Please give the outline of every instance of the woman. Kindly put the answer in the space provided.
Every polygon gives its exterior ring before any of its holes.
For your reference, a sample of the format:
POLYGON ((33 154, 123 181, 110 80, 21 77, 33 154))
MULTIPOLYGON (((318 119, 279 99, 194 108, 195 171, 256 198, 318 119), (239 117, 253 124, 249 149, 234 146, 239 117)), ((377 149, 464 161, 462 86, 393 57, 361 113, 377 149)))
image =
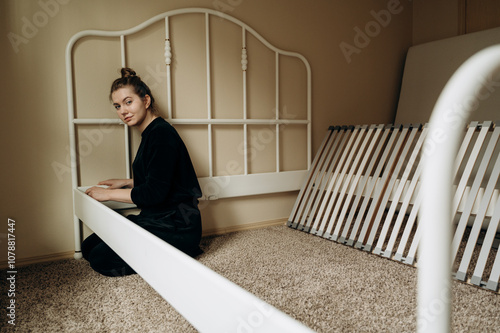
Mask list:
MULTIPOLYGON (((110 200, 136 204, 141 210, 140 215, 128 215, 130 220, 187 254, 194 257, 202 252, 199 247, 201 236, 201 219, 198 202, 201 192, 194 169, 187 150, 176 130, 160 116, 155 106, 153 96, 148 86, 129 68, 121 68, 121 77, 114 81, 111 88, 110 98, 121 120, 129 126, 136 127, 141 133, 141 142, 132 166, 134 179, 113 179, 102 181, 97 185, 106 185, 106 188, 96 186, 88 189, 85 193, 99 201, 106 201, 110 200)), ((89 261, 92 268, 103 275, 112 276, 122 276, 136 273, 119 256, 96 235, 92 233, 82 244, 82 256, 89 261)))

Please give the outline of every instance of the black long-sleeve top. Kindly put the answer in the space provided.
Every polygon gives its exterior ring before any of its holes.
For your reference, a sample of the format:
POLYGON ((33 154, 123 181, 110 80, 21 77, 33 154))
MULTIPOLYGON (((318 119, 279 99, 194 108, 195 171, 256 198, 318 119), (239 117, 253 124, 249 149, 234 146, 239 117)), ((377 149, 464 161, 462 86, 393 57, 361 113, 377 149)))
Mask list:
POLYGON ((197 177, 188 152, 185 145, 175 129, 162 118, 158 117, 152 121, 142 133, 141 142, 132 166, 133 170, 134 186, 131 193, 131 199, 141 210, 141 216, 152 216, 176 210, 183 204, 192 205, 201 196, 201 192, 197 177))

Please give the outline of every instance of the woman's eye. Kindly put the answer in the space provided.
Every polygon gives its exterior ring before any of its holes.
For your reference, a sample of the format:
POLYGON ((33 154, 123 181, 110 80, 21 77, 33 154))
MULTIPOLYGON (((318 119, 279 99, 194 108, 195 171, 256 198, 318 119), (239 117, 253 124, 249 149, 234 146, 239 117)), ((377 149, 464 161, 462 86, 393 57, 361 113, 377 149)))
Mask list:
POLYGON ((125 104, 129 105, 133 102, 130 100, 129 100, 125 102, 127 103, 125 104))

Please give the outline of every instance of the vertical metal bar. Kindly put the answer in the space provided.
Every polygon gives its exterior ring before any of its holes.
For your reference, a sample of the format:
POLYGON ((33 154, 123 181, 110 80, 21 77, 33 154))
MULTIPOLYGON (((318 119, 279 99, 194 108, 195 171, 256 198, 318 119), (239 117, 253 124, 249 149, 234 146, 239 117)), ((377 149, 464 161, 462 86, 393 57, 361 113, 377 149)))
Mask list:
MULTIPOLYGON (((124 124, 124 133, 125 155, 125 160, 126 178, 131 178, 131 171, 130 140, 130 130, 128 126, 124 124)), ((121 60, 121 66, 123 67, 127 67, 126 57, 125 36, 121 34, 120 38, 121 60)))
POLYGON ((172 109, 172 92, 171 65, 172 57, 170 37, 169 18, 167 15, 165 18, 165 60, 167 75, 167 111, 168 119, 172 119, 173 112, 172 109))
MULTIPOLYGON (((210 26, 209 14, 205 12, 205 30, 206 52, 206 64, 207 86, 207 118, 212 120, 212 110, 211 87, 211 71, 210 48, 210 26)), ((214 173, 213 172, 213 140, 212 130, 213 132, 212 124, 208 124, 208 145, 209 173, 209 177, 213 177, 214 173)))
MULTIPOLYGON (((242 57, 241 61, 243 74, 243 119, 247 120, 248 116, 247 111, 247 71, 248 59, 246 45, 246 29, 242 26, 242 57)), ((244 136, 243 140, 244 170, 244 175, 248 175, 248 125, 244 123, 243 128, 243 136, 244 136)))
MULTIPOLYGON (((280 88, 279 71, 279 54, 277 51, 275 54, 275 85, 276 83, 275 92, 275 108, 276 112, 275 117, 276 120, 279 120, 279 105, 280 101, 279 97, 280 91, 279 86, 280 88)), ((279 126, 280 125, 276 124, 276 172, 280 172, 280 135, 279 126)))

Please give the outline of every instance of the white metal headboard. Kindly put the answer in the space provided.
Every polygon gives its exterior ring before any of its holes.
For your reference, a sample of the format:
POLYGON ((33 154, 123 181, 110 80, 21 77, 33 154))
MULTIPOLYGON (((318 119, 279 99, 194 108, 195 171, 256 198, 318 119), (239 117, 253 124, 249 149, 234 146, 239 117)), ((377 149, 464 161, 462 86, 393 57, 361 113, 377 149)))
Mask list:
MULTIPOLYGON (((167 78, 167 119, 172 124, 178 124, 203 125, 208 127, 208 142, 209 176, 199 179, 203 194, 202 199, 209 200, 221 198, 299 190, 308 170, 280 171, 280 125, 297 124, 305 125, 307 129, 307 170, 310 166, 311 154, 311 72, 309 62, 300 54, 279 49, 271 44, 253 29, 246 24, 235 18, 214 10, 202 8, 187 8, 169 11, 158 15, 128 30, 114 31, 88 30, 77 33, 69 41, 66 50, 66 63, 69 129, 70 137, 70 151, 73 189, 78 186, 78 168, 75 126, 80 125, 91 125, 118 124, 123 125, 119 119, 75 119, 74 79, 72 54, 75 43, 83 37, 119 37, 121 46, 121 67, 127 67, 127 57, 125 49, 125 43, 126 37, 140 31, 161 20, 165 20, 165 59, 167 78), (169 19, 174 15, 200 13, 205 15, 205 39, 207 51, 210 49, 210 32, 209 21, 211 15, 223 18, 240 26, 242 30, 242 45, 241 62, 243 74, 243 119, 216 119, 212 117, 211 102, 211 85, 210 52, 206 53, 207 71, 207 99, 208 111, 207 118, 199 119, 173 119, 172 114, 172 81, 171 76, 172 46, 170 38, 169 19), (276 113, 274 119, 249 119, 247 115, 247 81, 246 72, 248 61, 246 39, 246 32, 251 34, 258 40, 275 53, 276 73, 276 81, 275 104, 276 113), (307 119, 280 119, 279 108, 280 85, 279 78, 279 66, 280 56, 296 57, 302 61, 306 69, 307 89, 306 94, 307 119), (243 125, 243 143, 244 171, 242 175, 220 176, 214 176, 212 156, 213 154, 212 125, 243 125), (274 125, 276 133, 276 172, 264 173, 248 173, 248 125, 274 125)), ((124 137, 126 158, 127 163, 126 168, 127 178, 131 176, 130 165, 129 132, 126 128, 124 137)))

